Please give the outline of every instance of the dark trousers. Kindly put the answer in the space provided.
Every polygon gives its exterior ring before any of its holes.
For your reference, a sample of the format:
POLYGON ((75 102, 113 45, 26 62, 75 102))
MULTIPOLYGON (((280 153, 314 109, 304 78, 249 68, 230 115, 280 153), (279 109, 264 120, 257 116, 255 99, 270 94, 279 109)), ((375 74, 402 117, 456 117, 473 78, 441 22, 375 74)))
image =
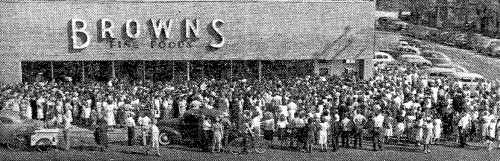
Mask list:
POLYGON ((211 132, 210 130, 203 130, 203 150, 208 151, 210 150, 211 142, 212 141, 211 132))
POLYGON ((333 151, 337 151, 339 149, 340 137, 340 133, 333 133, 332 136, 332 147, 333 151))
POLYGON ((469 132, 466 130, 462 130, 461 126, 460 128, 459 126, 459 139, 460 145, 461 147, 465 147, 467 140, 467 139, 469 132))
POLYGON ((132 126, 128 126, 127 128, 128 142, 128 146, 132 146, 134 144, 135 132, 135 128, 132 126))
POLYGON ((63 129, 63 133, 65 142, 65 148, 63 149, 68 150, 69 150, 71 146, 70 138, 69 133, 69 129, 65 129, 64 131, 63 129))
POLYGON ((351 131, 342 131, 341 137, 342 139, 342 146, 345 147, 349 147, 349 143, 351 135, 351 131))
POLYGON ((362 135, 362 131, 356 131, 353 136, 354 138, 354 147, 356 148, 358 145, 361 149, 362 145, 362 141, 363 141, 362 135))
POLYGON ((378 146, 379 150, 382 150, 382 139, 383 139, 380 130, 382 128, 378 128, 374 130, 373 133, 373 150, 376 150, 378 146))

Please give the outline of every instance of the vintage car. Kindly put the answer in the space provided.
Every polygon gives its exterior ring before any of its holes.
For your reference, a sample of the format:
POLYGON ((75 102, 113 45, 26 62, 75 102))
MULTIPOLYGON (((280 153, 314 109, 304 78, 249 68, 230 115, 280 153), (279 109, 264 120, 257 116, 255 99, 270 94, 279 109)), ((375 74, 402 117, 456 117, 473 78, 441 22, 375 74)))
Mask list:
POLYGON ((469 71, 467 69, 462 66, 458 64, 456 64, 452 62, 453 63, 443 64, 433 64, 434 67, 443 68, 448 68, 452 69, 457 72, 463 72, 468 73, 469 71))
POLYGON ((191 109, 186 112, 183 116, 179 118, 175 118, 159 121, 157 125, 160 131, 159 141, 161 145, 176 144, 184 144, 188 143, 188 144, 196 146, 201 144, 200 139, 203 133, 201 127, 202 119, 202 115, 210 118, 214 118, 224 114, 223 112, 218 110, 212 109, 191 109))
POLYGON ((43 122, 36 120, 27 119, 23 116, 19 115, 19 112, 12 111, 8 110, 2 110, 0 113, 0 142, 6 144, 8 149, 14 150, 18 150, 26 147, 29 143, 31 136, 35 134, 35 131, 43 128, 43 122))
POLYGON ((397 30, 395 31, 403 30, 408 28, 408 23, 405 22, 401 20, 396 18, 386 17, 380 17, 378 20, 378 25, 384 29, 391 30, 397 30))
POLYGON ((429 50, 427 50, 422 52, 421 56, 430 61, 431 61, 431 63, 435 65, 438 64, 447 64, 451 63, 451 59, 447 56, 441 52, 437 51, 429 50))
POLYGON ((407 54, 406 55, 402 55, 396 59, 398 60, 398 61, 403 63, 412 64, 420 66, 432 66, 432 63, 430 61, 419 55, 415 55, 407 54))

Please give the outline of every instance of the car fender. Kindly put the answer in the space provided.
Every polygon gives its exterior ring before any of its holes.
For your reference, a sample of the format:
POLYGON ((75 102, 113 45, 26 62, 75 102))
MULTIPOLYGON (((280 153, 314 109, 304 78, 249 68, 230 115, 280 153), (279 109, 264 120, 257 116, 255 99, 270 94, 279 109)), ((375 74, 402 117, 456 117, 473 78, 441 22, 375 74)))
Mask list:
POLYGON ((160 134, 163 133, 167 133, 168 136, 173 143, 180 143, 182 139, 182 134, 177 130, 173 128, 169 127, 162 127, 158 130, 160 130, 160 134))

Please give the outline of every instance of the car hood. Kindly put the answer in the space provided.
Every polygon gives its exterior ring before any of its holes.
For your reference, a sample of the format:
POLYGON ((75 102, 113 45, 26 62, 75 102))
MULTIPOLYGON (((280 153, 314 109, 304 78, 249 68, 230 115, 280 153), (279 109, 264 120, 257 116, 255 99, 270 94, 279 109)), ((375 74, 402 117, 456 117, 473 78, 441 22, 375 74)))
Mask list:
POLYGON ((158 122, 158 126, 174 127, 180 125, 181 121, 181 119, 179 118, 172 118, 170 119, 162 120, 158 122))

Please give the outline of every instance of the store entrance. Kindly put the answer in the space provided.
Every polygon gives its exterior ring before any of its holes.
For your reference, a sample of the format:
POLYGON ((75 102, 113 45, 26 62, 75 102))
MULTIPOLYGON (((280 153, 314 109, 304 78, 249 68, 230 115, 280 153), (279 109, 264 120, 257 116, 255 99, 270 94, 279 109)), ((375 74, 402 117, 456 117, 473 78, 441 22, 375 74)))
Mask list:
POLYGON ((131 83, 136 81, 147 80, 155 82, 163 82, 167 81, 174 82, 184 82, 187 80, 207 80, 211 79, 220 80, 224 79, 229 80, 252 79, 256 80, 260 78, 265 79, 288 78, 300 76, 309 75, 313 73, 313 61, 307 61, 282 60, 278 61, 260 61, 260 73, 259 70, 259 60, 234 60, 198 61, 182 61, 156 60, 152 61, 134 60, 128 60, 126 61, 43 61, 30 61, 22 62, 23 82, 48 81, 52 80, 59 81, 84 82, 108 82, 114 78, 121 82, 127 82, 131 83))

